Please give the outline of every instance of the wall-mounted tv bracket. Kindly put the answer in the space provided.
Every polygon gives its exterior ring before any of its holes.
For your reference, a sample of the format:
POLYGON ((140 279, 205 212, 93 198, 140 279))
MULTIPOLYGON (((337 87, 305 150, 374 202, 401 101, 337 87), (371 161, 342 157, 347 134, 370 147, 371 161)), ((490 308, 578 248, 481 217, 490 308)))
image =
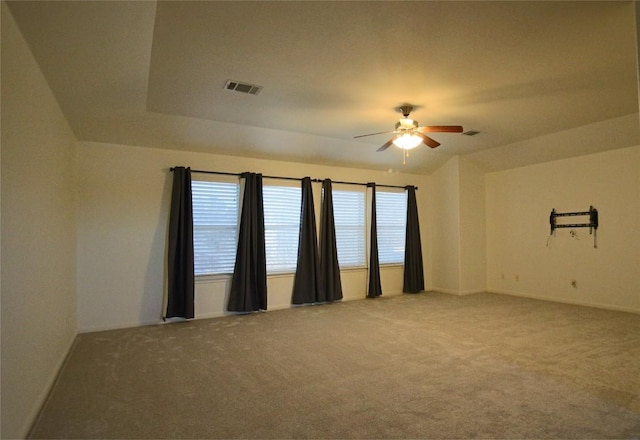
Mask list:
POLYGON ((594 237, 594 248, 597 248, 596 236, 598 225, 598 211, 592 206, 590 206, 589 211, 583 212, 575 212, 559 213, 552 209, 550 216, 550 234, 553 234, 556 228, 568 228, 589 227, 590 236, 592 233, 594 237), (556 217, 563 217, 565 216, 589 216, 589 223, 574 223, 556 224, 556 217))

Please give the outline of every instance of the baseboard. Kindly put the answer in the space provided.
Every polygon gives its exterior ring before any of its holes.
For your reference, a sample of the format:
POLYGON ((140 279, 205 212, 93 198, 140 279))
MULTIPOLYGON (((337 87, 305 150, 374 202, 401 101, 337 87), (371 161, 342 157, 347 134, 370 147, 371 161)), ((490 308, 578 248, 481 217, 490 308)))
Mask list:
POLYGON ((78 330, 78 334, 99 332, 104 331, 118 330, 123 329, 156 325, 173 322, 183 321, 185 319, 179 318, 170 318, 164 321, 160 317, 156 320, 152 321, 145 321, 126 323, 108 326, 83 327, 78 330))
POLYGON ((640 309, 599 303, 587 301, 574 300, 562 298, 552 297, 544 295, 524 293, 515 291, 503 290, 488 290, 486 292, 533 299, 559 303, 575 305, 596 308, 615 311, 625 312, 629 313, 640 314, 640 309))
MULTIPOLYGON (((188 321, 187 319, 181 318, 170 318, 163 320, 159 319, 156 321, 149 321, 132 323, 128 323, 112 326, 86 327, 79 330, 79 334, 123 329, 147 326, 168 324, 172 323, 188 321)), ((226 312, 215 312, 196 315, 195 320, 217 318, 234 315, 243 313, 226 312)), ((291 308, 300 307, 292 304, 280 304, 278 305, 269 305, 268 311, 282 310, 291 308)), ((393 291, 389 292, 383 292, 383 296, 387 297, 404 295, 402 291, 393 291)), ((341 301, 345 302, 366 299, 365 295, 356 297, 344 298, 341 301)))
POLYGON ((57 363, 44 388, 26 421, 26 426, 23 427, 23 435, 19 438, 29 438, 30 433, 38 419, 40 413, 47 401, 52 390, 56 383, 62 369, 66 363, 71 352, 76 343, 77 335, 74 335, 67 347, 65 353, 57 363))
MULTIPOLYGON (((126 323, 110 326, 100 326, 79 328, 78 334, 124 329, 147 326, 159 325, 187 321, 186 319, 180 318, 169 318, 165 320, 158 318, 158 320, 126 323)), ((484 292, 484 290, 473 290, 460 292, 443 289, 434 288, 430 289, 426 289, 425 292, 432 291, 460 296, 484 292)), ((216 318, 233 315, 238 313, 222 312, 217 312, 199 314, 193 319, 207 319, 216 318)), ((268 311, 288 309, 296 306, 289 304, 282 304, 278 305, 269 305, 268 311)), ((405 294, 400 290, 394 290, 392 291, 383 291, 383 296, 386 297, 400 296, 405 294)), ((363 299, 366 299, 366 293, 361 296, 346 297, 341 300, 345 302, 363 299)))
POLYGON ((384 292, 383 290, 383 296, 391 297, 392 296, 400 296, 404 294, 402 291, 396 291, 384 292))
POLYGON ((459 296, 464 296, 474 294, 488 292, 485 290, 474 290, 458 291, 447 289, 434 287, 428 290, 429 291, 447 294, 459 296))

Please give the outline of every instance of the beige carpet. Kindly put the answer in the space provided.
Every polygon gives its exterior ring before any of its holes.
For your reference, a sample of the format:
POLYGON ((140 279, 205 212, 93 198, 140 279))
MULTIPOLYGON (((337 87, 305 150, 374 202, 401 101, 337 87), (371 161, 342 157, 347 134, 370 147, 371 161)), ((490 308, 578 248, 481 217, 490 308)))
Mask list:
POLYGON ((640 315, 489 294, 460 297, 431 293, 305 307, 239 316, 80 335, 30 436, 36 438, 483 438, 491 439, 590 438, 640 438, 640 315))

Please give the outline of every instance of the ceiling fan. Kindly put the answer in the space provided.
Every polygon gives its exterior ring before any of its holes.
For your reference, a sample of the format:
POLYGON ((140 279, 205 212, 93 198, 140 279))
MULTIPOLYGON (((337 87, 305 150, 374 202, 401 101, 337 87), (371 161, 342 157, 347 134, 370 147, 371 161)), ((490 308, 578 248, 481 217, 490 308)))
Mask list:
POLYGON ((393 144, 404 150, 408 150, 416 147, 423 143, 431 148, 435 148, 442 144, 427 136, 425 133, 437 132, 448 133, 463 133, 463 126, 419 126, 418 122, 408 117, 415 106, 409 104, 405 104, 395 109, 402 113, 403 117, 395 125, 395 130, 373 133, 362 135, 354 136, 354 138, 358 138, 388 133, 396 134, 376 151, 380 152, 383 151, 393 144))

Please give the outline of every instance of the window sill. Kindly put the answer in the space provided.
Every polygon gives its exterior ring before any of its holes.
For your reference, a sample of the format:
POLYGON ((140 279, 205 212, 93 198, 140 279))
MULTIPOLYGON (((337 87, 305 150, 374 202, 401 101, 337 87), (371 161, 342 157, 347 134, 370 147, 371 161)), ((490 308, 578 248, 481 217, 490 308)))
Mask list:
POLYGON ((232 278, 232 274, 208 274, 204 275, 195 275, 195 284, 207 283, 226 282, 232 278))
MULTIPOLYGON (((195 275, 195 281, 197 284, 204 283, 208 283, 227 282, 232 278, 232 274, 208 274, 206 275, 195 275)), ((295 270, 290 271, 267 273, 267 278, 281 278, 295 276, 295 270)), ((352 266, 348 267, 340 268, 340 272, 364 271, 368 270, 368 266, 352 266)), ((385 263, 380 265, 380 270, 389 269, 396 269, 404 267, 403 263, 385 263)))
POLYGON ((345 271, 360 271, 367 270, 367 267, 365 266, 350 266, 348 267, 340 268, 341 273, 342 272, 345 271))
POLYGON ((281 278, 295 276, 295 270, 291 271, 287 271, 275 272, 267 273, 267 278, 281 278))

